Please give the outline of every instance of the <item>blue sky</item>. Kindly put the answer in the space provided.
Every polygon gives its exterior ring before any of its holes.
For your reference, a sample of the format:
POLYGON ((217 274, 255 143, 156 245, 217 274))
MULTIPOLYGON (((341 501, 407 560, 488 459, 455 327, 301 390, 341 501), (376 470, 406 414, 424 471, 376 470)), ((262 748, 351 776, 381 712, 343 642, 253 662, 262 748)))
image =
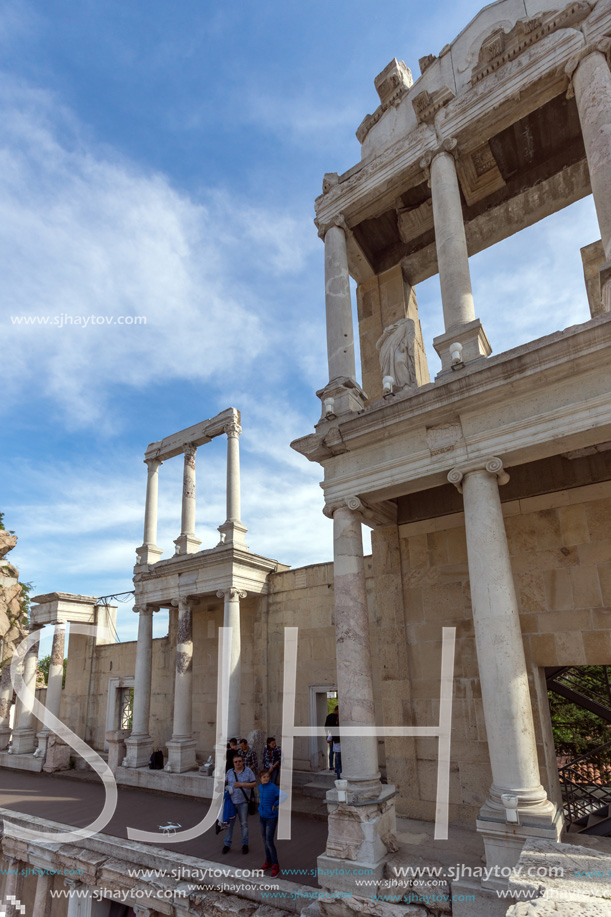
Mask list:
MULTIPOLYGON (((204 2, 53 0, 40 4, 7 1, 0 7, 0 276, 3 359, 1 510, 20 539, 12 558, 36 592, 61 591, 100 595, 130 589, 135 547, 141 543, 145 477, 142 455, 146 444, 234 405, 242 411, 242 505, 250 548, 296 566, 331 559, 331 524, 321 513, 320 469, 289 449, 290 440, 311 431, 321 408, 314 394, 326 381, 322 246, 311 219, 324 172, 347 170, 361 157, 354 131, 378 103, 372 80, 394 56, 404 60, 418 78, 418 58, 449 43, 480 8, 479 2, 440 0, 427 3, 359 0, 214 3, 204 2), (15 326, 10 316, 146 316, 146 326, 15 326)), ((589 318, 578 248, 600 237, 590 198, 471 259, 476 308, 496 352, 589 318)), ((198 452, 198 532, 207 548, 217 543, 216 526, 224 521, 224 443, 216 441, 198 452)), ((172 460, 160 470, 160 545, 167 557, 180 527, 180 461, 172 460)), ((442 330, 438 279, 433 277, 416 290, 427 344, 442 330)), ((122 608, 118 627, 123 640, 135 637, 134 617, 122 608)), ((439 361, 429 348, 432 373, 439 361)))

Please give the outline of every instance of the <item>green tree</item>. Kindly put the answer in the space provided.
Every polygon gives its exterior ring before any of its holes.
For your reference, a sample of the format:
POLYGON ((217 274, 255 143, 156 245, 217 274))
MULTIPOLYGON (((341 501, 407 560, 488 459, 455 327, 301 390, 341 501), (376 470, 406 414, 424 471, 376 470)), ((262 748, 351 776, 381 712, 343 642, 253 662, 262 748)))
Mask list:
MULTIPOLYGON (((47 656, 40 658, 38 662, 38 672, 44 682, 45 685, 48 685, 49 672, 51 660, 51 656, 47 654, 47 656)), ((63 670, 62 687, 64 687, 65 683, 67 663, 67 658, 64 658, 63 665, 63 670)))

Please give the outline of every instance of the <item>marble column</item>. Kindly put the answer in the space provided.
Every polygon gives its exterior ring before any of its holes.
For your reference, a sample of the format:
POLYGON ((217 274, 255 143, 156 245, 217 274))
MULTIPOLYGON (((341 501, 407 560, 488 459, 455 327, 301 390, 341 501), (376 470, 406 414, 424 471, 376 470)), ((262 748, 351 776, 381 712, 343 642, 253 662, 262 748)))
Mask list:
POLYGON ((92 898, 90 893, 85 896, 81 893, 86 890, 85 884, 72 878, 64 878, 64 884, 69 891, 68 905, 66 917, 90 917, 92 906, 92 898), (82 894, 75 894, 79 892, 82 894))
POLYGON ((2 903, 6 905, 6 910, 5 917, 15 917, 20 913, 17 909, 13 900, 9 900, 9 898, 14 899, 22 903, 23 878, 22 871, 26 868, 27 864, 15 857, 7 857, 7 873, 4 885, 4 895, 2 903))
POLYGON ((247 530, 241 522, 240 477, 239 439, 242 429, 238 420, 234 419, 223 428, 227 436, 227 488, 226 495, 227 519, 218 529, 221 534, 221 544, 231 544, 245 546, 244 537, 247 530))
POLYGON ((181 534, 174 542, 176 546, 176 554, 182 554, 197 553, 202 543, 195 535, 196 501, 196 478, 195 459, 197 448, 194 444, 188 443, 183 446, 184 461, 182 501, 181 526, 181 534))
MULTIPOLYGON (((64 671, 65 636, 65 624, 57 622, 54 627, 46 697, 46 709, 59 719, 64 671)), ((42 730, 38 735, 38 756, 46 756, 48 737, 54 732, 51 728, 44 726, 42 730)))
POLYGON ((137 606, 133 609, 139 616, 134 685, 133 715, 131 736, 125 740, 127 751, 123 766, 128 767, 147 767, 153 748, 152 739, 149 732, 150 705, 151 699, 153 608, 149 606, 137 606))
POLYGON ((168 754, 167 772, 180 773, 196 768, 195 748, 196 744, 193 738, 192 717, 192 688, 193 642, 192 603, 188 598, 178 598, 178 609, 177 639, 174 696, 173 736, 167 744, 168 754))
POLYGON ((240 736, 241 673, 241 636, 240 599, 246 598, 247 593, 234 587, 216 592, 218 597, 224 599, 224 616, 223 627, 232 627, 232 634, 230 660, 228 710, 228 738, 240 736))
POLYGON ((463 492, 470 587, 482 700, 493 781, 486 801, 480 812, 477 827, 484 837, 487 865, 511 866, 516 863, 526 836, 539 836, 559 840, 560 816, 541 784, 529 685, 515 590, 498 486, 509 479, 499 458, 493 457, 473 467, 452 469, 447 478, 463 492), (508 823, 504 795, 518 798, 519 826, 508 823))
POLYGON ((10 657, 2 667, 0 671, 0 752, 7 749, 11 734, 10 723, 10 715, 13 692, 10 673, 10 657))
MULTIPOLYGON (((34 729, 34 719, 31 703, 22 701, 18 707, 18 717, 16 727, 13 731, 11 743, 11 753, 15 755, 26 754, 32 754, 36 747, 36 739, 34 729)), ((34 695, 36 688, 36 679, 39 645, 37 641, 31 645, 25 655, 23 662, 23 685, 34 695)), ((41 629, 36 626, 33 630, 41 629)))
POLYGON ((356 380, 356 370, 352 308, 346 240, 346 223, 341 215, 323 233, 325 248, 325 302, 329 383, 324 389, 317 393, 323 403, 323 416, 362 410, 365 396, 356 380))
POLYGON ((53 885, 54 875, 50 873, 45 872, 39 874, 37 878, 35 896, 32 913, 32 917, 50 917, 52 900, 49 896, 53 885))
MULTIPOLYGON (((378 741, 375 735, 348 736, 341 733, 342 781, 346 781, 345 789, 339 784, 326 795, 328 810, 328 834, 325 854, 317 859, 322 888, 332 892, 352 885, 352 877, 365 867, 373 884, 383 876, 385 858, 396 849, 396 819, 393 799, 395 786, 381 784, 378 762, 378 741)), ((371 654, 361 524, 359 498, 351 498, 347 504, 326 509, 326 513, 333 516, 334 536, 334 597, 338 701, 340 730, 345 727, 376 727, 373 687, 373 666, 371 654)), ((331 908, 330 914, 344 914, 331 908)))
POLYGON ((595 46, 588 48, 573 72, 573 88, 581 125, 591 183, 591 187, 607 263, 601 269, 601 289, 603 312, 611 311, 611 74, 605 53, 609 47, 609 38, 595 46))
POLYGON ((137 549, 138 564, 155 564, 160 558, 163 552, 157 547, 158 509, 158 470, 162 463, 159 459, 144 459, 147 466, 147 481, 144 526, 143 543, 141 547, 137 549))
POLYGON ((423 159, 421 164, 425 170, 429 170, 436 244, 445 332, 433 340, 434 346, 442 362, 442 372, 452 369, 450 344, 459 343, 462 349, 462 365, 487 356, 491 350, 481 324, 475 315, 460 191, 454 156, 457 142, 453 139, 446 139, 441 146, 423 159))

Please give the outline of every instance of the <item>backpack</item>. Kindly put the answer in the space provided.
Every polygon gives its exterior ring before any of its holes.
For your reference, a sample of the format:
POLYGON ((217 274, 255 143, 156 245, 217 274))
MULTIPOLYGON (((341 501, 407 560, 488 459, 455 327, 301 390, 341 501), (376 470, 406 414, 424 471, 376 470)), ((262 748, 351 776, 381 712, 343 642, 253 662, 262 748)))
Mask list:
POLYGON ((158 770, 163 769, 163 754, 161 750, 154 750, 149 761, 149 769, 154 770, 158 770))

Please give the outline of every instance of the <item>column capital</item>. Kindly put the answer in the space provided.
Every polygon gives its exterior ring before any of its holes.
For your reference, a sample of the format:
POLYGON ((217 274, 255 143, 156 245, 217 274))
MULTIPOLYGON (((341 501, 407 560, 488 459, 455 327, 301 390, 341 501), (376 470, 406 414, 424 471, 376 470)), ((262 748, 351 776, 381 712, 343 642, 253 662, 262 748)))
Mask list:
POLYGON ((197 445, 191 442, 182 444, 182 449, 183 453, 185 456, 185 458, 194 458, 197 450, 197 445))
POLYGON ((341 228, 346 234, 349 230, 349 227, 343 213, 340 213, 335 216, 327 223, 321 223, 317 220, 314 221, 317 228, 319 237, 324 241, 327 231, 334 227, 341 228))
POLYGON ((458 153, 458 143, 456 138, 450 137, 443 139, 439 145, 426 151, 419 163, 421 168, 424 172, 430 186, 430 167, 434 158, 441 153, 448 153, 456 160, 458 153))
POLYGON ((239 438, 242 432, 242 427, 237 420, 233 420, 224 426, 224 431, 228 438, 239 438))
POLYGON ((149 614, 151 615, 160 610, 149 604, 144 604, 140 605, 133 605, 133 613, 141 615, 149 614))
POLYGON ((485 471, 490 474, 496 476, 499 486, 506 484, 510 478, 509 474, 504 469, 502 459, 493 455, 492 457, 482 459, 478 462, 451 469, 447 476, 448 481, 455 486, 460 494, 463 491, 462 482, 465 475, 478 471, 485 471))
POLYGON ((576 71, 582 60, 594 53, 601 53, 605 58, 608 65, 611 64, 611 36, 606 36, 587 44, 575 54, 570 57, 565 67, 565 72, 568 77, 569 82, 566 97, 570 99, 574 97, 574 92, 573 79, 576 71))
POLYGON ((355 495, 353 495, 343 500, 332 503, 327 503, 323 509, 323 514, 329 518, 333 518, 335 512, 341 509, 346 509, 360 516, 360 521, 372 528, 388 525, 397 525, 397 505, 390 501, 383 501, 375 504, 369 503, 355 495))
POLYGON ((163 463, 162 459, 156 458, 143 458, 143 463, 147 465, 149 472, 153 472, 157 470, 163 463))
POLYGON ((222 590, 217 590, 216 594, 218 598, 222 598, 231 600, 242 599, 247 598, 247 592, 243 590, 239 589, 235 587, 229 587, 228 589, 222 590))

